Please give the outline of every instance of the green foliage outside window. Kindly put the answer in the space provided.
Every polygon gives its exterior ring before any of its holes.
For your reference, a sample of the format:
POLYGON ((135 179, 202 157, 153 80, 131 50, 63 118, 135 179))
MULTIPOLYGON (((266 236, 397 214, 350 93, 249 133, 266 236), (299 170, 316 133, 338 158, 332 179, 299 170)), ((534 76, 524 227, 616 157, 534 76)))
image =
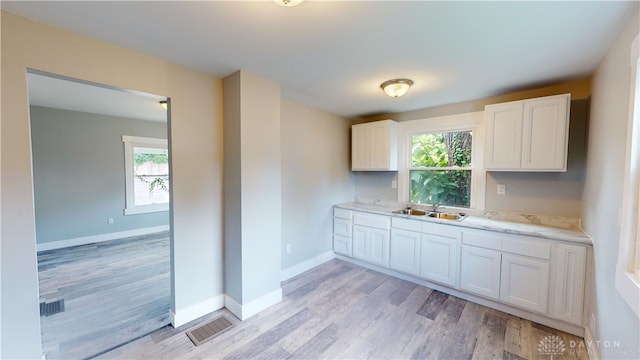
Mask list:
POLYGON ((415 203, 434 204, 463 207, 470 207, 471 170, 463 169, 471 166, 472 136, 471 131, 462 131, 458 132, 434 133, 416 135, 412 136, 412 157, 410 175, 410 201, 415 203), (446 168, 441 170, 433 168, 446 168))

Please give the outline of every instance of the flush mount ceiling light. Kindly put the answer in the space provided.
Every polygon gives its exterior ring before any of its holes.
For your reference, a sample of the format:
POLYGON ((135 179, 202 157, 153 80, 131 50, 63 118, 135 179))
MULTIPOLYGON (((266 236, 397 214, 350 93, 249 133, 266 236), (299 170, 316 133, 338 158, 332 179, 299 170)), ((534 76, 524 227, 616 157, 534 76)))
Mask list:
POLYGON ((298 5, 304 0, 273 0, 278 4, 287 7, 293 7, 298 5))
POLYGON ((408 79, 394 79, 383 82, 379 87, 389 96, 393 98, 397 98, 403 96, 409 89, 413 85, 413 81, 408 79))
POLYGON ((162 100, 160 101, 159 102, 161 106, 162 106, 164 110, 167 110, 168 108, 167 102, 166 100, 162 100))

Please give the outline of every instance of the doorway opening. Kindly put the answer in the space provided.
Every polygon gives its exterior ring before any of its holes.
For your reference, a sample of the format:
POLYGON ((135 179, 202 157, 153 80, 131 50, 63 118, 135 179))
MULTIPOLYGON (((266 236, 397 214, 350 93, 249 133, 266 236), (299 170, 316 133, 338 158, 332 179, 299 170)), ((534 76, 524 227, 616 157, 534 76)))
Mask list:
POLYGON ((43 350, 48 359, 93 357, 169 324, 172 303, 171 274, 171 182, 168 125, 170 118, 170 98, 117 88, 30 69, 27 74, 29 94, 35 209, 36 241, 43 350), (145 147, 132 147, 125 140, 130 138, 147 139, 145 147))

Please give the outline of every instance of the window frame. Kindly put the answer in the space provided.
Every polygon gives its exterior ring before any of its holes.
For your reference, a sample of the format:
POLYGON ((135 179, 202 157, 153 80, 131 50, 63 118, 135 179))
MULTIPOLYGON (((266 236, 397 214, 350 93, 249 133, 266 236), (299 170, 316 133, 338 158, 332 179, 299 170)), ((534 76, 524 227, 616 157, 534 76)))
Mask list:
MULTIPOLYGON (((409 202, 410 184, 411 157, 412 143, 412 136, 425 133, 430 133, 464 131, 473 131, 472 154, 472 162, 470 167, 458 168, 462 170, 471 169, 471 186, 470 209, 484 210, 485 201, 486 172, 484 168, 484 111, 466 113, 399 122, 398 129, 399 168, 398 173, 398 202, 409 202)), ((438 168, 438 170, 450 170, 455 168, 438 168)), ((456 207, 446 206, 450 208, 456 207)))
POLYGON ((125 207, 123 211, 125 216, 130 215, 167 211, 169 210, 169 202, 160 204, 135 205, 134 176, 134 148, 137 147, 164 149, 168 150, 168 139, 135 136, 123 135, 122 140, 124 147, 125 192, 125 207))
POLYGON ((629 96, 629 112, 625 168, 623 195, 623 204, 620 216, 620 236, 618 248, 618 256, 616 270, 615 287, 639 319, 640 317, 640 264, 640 228, 637 224, 640 220, 640 35, 639 33, 631 44, 630 59, 630 65, 631 71, 629 96))

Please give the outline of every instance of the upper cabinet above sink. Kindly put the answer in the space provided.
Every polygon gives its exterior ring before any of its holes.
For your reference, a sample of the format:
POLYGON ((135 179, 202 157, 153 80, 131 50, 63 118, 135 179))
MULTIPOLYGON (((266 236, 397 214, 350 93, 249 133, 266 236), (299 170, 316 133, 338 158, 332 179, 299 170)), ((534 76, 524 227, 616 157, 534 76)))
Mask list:
POLYGON ((379 121, 354 125, 352 127, 352 171, 398 171, 397 135, 397 122, 390 120, 379 121))
POLYGON ((488 171, 526 171, 549 172, 563 172, 567 170, 567 156, 569 124, 570 94, 558 95, 491 105, 485 106, 485 114, 487 130, 486 135, 486 161, 485 166, 488 171))

